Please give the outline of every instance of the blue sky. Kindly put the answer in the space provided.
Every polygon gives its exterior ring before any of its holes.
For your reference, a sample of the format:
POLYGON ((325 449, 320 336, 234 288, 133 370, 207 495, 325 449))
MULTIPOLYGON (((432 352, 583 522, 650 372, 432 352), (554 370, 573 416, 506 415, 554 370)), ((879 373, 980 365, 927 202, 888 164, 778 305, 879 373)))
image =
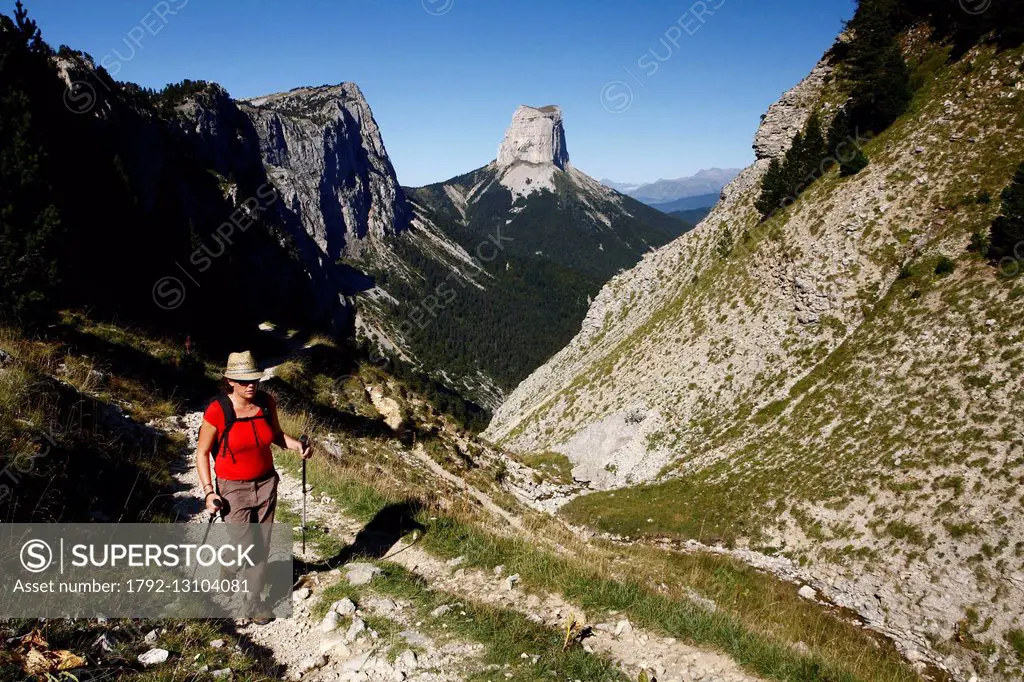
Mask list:
POLYGON ((570 156, 575 166, 596 177, 632 182, 684 176, 706 167, 742 167, 752 161, 751 140, 765 109, 809 71, 853 12, 852 0, 389 0, 25 0, 53 47, 63 43, 87 51, 120 79, 156 88, 186 78, 217 81, 238 99, 310 85, 355 81, 369 100, 402 184, 414 186, 444 180, 492 161, 516 106, 558 104, 563 108, 570 156))

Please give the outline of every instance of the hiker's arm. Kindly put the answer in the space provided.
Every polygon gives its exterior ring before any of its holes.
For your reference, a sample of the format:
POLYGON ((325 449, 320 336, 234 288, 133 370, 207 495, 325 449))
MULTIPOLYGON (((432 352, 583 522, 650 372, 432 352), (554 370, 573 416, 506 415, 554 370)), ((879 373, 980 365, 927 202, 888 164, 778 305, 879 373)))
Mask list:
POLYGON ((209 456, 216 433, 216 428, 208 422, 204 420, 200 428, 196 456, 197 470, 203 490, 203 495, 206 496, 210 493, 215 491, 212 480, 209 456))
POLYGON ((311 453, 311 449, 308 444, 304 449, 302 442, 286 434, 280 426, 276 402, 272 401, 270 405, 270 419, 272 428, 274 432, 274 438, 273 443, 278 446, 285 449, 293 450, 300 453, 304 459, 309 457, 311 453))

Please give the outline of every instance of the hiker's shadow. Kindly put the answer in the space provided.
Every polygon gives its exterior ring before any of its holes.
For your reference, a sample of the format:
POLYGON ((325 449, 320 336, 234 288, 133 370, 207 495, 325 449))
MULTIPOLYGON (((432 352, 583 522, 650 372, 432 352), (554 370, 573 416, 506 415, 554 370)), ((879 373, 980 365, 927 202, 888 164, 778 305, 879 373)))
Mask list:
POLYGON ((300 559, 295 559, 295 575, 329 570, 343 565, 356 558, 381 559, 403 537, 413 531, 423 532, 426 528, 416 521, 416 516, 423 506, 414 500, 384 506, 357 535, 353 543, 345 547, 336 555, 318 562, 306 562, 300 559))

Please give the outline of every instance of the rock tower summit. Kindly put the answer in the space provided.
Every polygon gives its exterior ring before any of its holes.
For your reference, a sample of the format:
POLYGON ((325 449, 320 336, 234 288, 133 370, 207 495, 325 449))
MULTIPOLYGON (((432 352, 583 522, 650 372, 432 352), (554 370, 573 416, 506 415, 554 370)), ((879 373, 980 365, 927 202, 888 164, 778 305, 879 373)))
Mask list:
POLYGON ((557 106, 551 105, 538 108, 522 105, 515 112, 511 123, 499 148, 497 160, 498 167, 505 168, 511 166, 518 162, 533 164, 551 164, 564 171, 570 162, 567 149, 561 109, 557 106))

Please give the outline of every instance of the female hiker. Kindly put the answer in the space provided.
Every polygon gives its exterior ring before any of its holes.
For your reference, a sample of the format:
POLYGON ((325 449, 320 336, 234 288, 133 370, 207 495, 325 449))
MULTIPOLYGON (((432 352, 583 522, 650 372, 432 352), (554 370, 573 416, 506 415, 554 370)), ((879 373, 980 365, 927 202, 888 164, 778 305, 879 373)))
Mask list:
MULTIPOLYGON (((200 430, 196 455, 198 473, 204 492, 206 509, 211 514, 220 512, 225 522, 237 524, 261 524, 262 545, 268 552, 277 499, 278 475, 274 467, 271 444, 299 452, 304 460, 310 456, 311 449, 282 431, 273 397, 257 388, 262 375, 252 354, 248 351, 230 354, 224 374, 226 392, 212 401, 206 410, 200 430), (213 455, 216 484, 212 481, 210 461, 213 455)), ((247 608, 256 622, 268 622, 272 614, 260 597, 264 586, 265 562, 261 562, 246 574, 250 598, 247 608)))

